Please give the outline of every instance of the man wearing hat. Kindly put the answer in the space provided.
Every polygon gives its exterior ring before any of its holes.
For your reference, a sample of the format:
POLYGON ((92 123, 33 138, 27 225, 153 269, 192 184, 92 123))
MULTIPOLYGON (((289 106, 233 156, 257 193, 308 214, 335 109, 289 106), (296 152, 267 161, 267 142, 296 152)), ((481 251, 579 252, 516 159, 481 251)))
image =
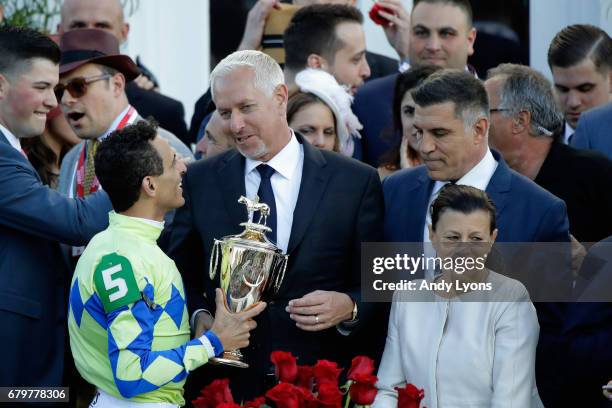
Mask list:
MULTIPOLYGON (((61 166, 58 190, 72 197, 84 197, 98 190, 99 183, 95 175, 93 160, 98 145, 111 132, 143 119, 129 102, 125 93, 125 84, 139 76, 139 70, 129 56, 119 54, 119 44, 114 36, 102 30, 92 29, 81 29, 64 33, 60 40, 61 59, 60 64, 60 82, 55 88, 56 97, 69 124, 83 142, 74 147, 65 157, 61 166)), ((178 154, 188 161, 194 158, 191 151, 174 135, 163 129, 159 129, 160 136, 165 139, 178 154)), ((82 248, 71 248, 71 257, 76 258, 82 252, 82 248)))

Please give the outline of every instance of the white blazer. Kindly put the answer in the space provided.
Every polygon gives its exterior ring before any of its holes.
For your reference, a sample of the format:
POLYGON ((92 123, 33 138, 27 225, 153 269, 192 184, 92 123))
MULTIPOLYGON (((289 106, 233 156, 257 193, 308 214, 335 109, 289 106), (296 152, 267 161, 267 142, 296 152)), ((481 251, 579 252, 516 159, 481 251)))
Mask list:
POLYGON ((493 286, 489 301, 468 301, 477 295, 472 292, 450 299, 432 295, 429 302, 420 301, 418 293, 407 291, 395 293, 391 310, 386 344, 378 374, 378 393, 373 408, 397 407, 397 387, 403 388, 408 382, 425 389, 425 397, 421 405, 430 408, 476 408, 507 407, 519 408, 542 407, 535 383, 535 356, 539 330, 535 309, 524 286, 517 281, 490 271, 487 281, 493 286))

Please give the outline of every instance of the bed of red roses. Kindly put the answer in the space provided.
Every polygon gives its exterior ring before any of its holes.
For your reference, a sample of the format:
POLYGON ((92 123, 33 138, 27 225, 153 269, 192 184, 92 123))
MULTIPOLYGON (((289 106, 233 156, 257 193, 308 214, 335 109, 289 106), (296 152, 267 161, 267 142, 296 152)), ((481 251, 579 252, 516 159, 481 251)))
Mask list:
MULTIPOLYGON (((233 400, 228 379, 216 380, 202 389, 199 397, 192 401, 194 408, 264 408, 339 408, 353 406, 357 408, 366 407, 372 404, 377 394, 374 360, 364 356, 355 357, 347 374, 347 382, 343 385, 339 385, 339 378, 342 371, 334 361, 320 360, 313 366, 298 365, 295 357, 290 352, 276 351, 271 354, 271 360, 274 365, 278 384, 259 397, 240 405, 233 400)), ((396 388, 398 395, 398 408, 419 408, 425 392, 412 384, 408 384, 403 388, 396 388)))

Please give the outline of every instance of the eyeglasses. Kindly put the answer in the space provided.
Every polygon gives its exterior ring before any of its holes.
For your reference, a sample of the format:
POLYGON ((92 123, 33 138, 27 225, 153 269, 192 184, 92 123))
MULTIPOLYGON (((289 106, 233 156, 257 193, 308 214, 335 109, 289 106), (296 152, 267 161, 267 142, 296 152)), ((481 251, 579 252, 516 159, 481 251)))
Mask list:
POLYGON ((86 94, 88 85, 94 82, 108 79, 113 76, 109 74, 103 74, 96 76, 87 78, 79 77, 71 79, 68 83, 64 84, 59 83, 55 86, 54 91, 58 103, 60 103, 62 99, 65 90, 67 90, 72 97, 76 98, 80 98, 86 94))
POLYGON ((501 112, 510 111, 510 109, 506 108, 493 108, 488 110, 490 111, 488 112, 492 113, 497 112, 501 112))

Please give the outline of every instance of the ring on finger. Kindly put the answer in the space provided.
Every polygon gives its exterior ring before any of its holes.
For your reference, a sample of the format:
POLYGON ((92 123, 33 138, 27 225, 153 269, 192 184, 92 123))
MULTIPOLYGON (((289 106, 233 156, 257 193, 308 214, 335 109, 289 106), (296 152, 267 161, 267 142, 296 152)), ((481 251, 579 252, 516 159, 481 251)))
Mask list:
POLYGON ((317 315, 315 315, 315 324, 319 324, 319 316, 317 315))

